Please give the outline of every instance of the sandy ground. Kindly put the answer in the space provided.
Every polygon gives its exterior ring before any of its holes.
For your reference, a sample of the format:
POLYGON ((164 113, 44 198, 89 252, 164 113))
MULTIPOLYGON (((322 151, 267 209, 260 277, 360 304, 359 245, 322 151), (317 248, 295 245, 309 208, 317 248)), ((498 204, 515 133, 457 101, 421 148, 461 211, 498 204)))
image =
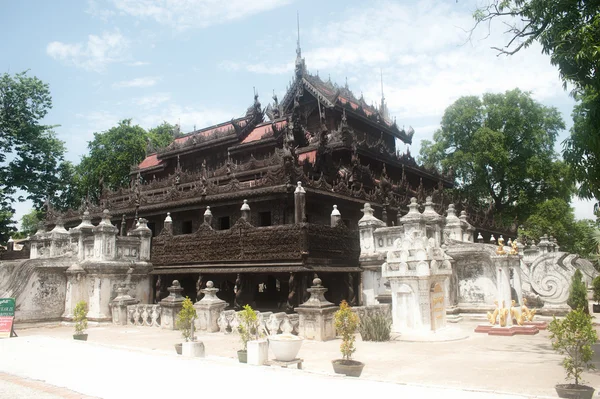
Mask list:
MULTIPOLYGON (((550 346, 549 333, 545 330, 534 336, 499 337, 473 333, 478 321, 463 321, 452 327, 460 330, 465 339, 447 342, 414 342, 394 341, 385 343, 363 342, 358 338, 354 358, 367 364, 359 380, 370 383, 377 381, 398 383, 407 385, 388 384, 393 386, 406 388, 433 387, 473 391, 524 395, 528 397, 557 397, 553 385, 564 382, 564 372, 560 364, 561 357, 554 353, 550 346)), ((173 345, 181 341, 179 332, 163 330, 153 327, 143 327, 104 325, 90 326, 88 343, 72 342, 73 327, 64 325, 17 329, 20 338, 0 341, 0 371, 11 373, 11 367, 6 363, 7 357, 1 354, 32 346, 46 353, 45 345, 52 347, 65 346, 64 353, 78 357, 77 362, 83 367, 95 361, 95 352, 84 358, 78 356, 79 348, 115 350, 115 364, 120 356, 151 356, 144 360, 153 363, 144 365, 148 370, 141 385, 152 382, 154 376, 159 376, 169 362, 181 363, 178 367, 188 367, 190 361, 206 364, 207 360, 185 359, 175 354, 173 345), (13 341, 16 348, 12 348, 8 341, 13 341)), ((209 361, 227 368, 240 368, 244 370, 265 370, 272 372, 275 367, 255 367, 237 364, 236 353, 240 346, 239 337, 232 334, 199 334, 198 339, 204 342, 209 361)), ((304 371, 293 372, 305 376, 332 375, 331 360, 339 358, 339 339, 327 342, 305 341, 299 354, 304 360, 304 371)), ((589 385, 600 388, 600 372, 586 373, 584 377, 589 385)), ((12 372, 23 377, 35 378, 52 383, 57 382, 42 378, 43 374, 27 373, 28 362, 21 367, 21 374, 12 372)), ((89 395, 103 397, 102 392, 80 391, 64 382, 64 386, 89 395)), ((130 367, 139 367, 140 360, 136 360, 130 367)), ((326 377, 338 382, 340 377, 326 377)), ((47 356, 61 356, 47 352, 47 356)), ((37 358, 34 353, 31 360, 37 358)), ((235 374, 235 370, 226 373, 235 374)))

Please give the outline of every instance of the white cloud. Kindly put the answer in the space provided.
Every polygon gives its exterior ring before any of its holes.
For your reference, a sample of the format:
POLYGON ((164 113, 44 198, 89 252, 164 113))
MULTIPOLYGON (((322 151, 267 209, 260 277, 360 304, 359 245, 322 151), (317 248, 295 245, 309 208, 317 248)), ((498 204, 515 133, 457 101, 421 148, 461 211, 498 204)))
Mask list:
MULTIPOLYGON (((160 24, 168 26, 180 31, 196 27, 201 28, 241 19, 256 14, 277 8, 292 2, 292 0, 230 0, 226 1, 212 0, 188 0, 184 1, 162 0, 112 0, 115 10, 122 14, 129 15, 137 18, 153 20, 160 24)), ((88 7, 88 11, 102 19, 111 10, 101 9, 95 5, 88 7)))
POLYGON ((159 77, 141 77, 139 78, 135 78, 130 80, 122 81, 117 82, 112 84, 112 87, 116 89, 125 88, 142 88, 154 86, 160 79, 159 77))
POLYGON ((134 67, 141 66, 145 66, 150 64, 149 62, 137 61, 133 62, 127 63, 128 66, 132 66, 134 67))
POLYGON ((171 97, 169 93, 157 93, 151 95, 140 97, 133 99, 133 103, 138 106, 148 109, 157 107, 160 105, 170 101, 171 97))
POLYGON ((46 51, 49 56, 70 65, 80 68, 92 71, 100 72, 104 71, 109 64, 125 60, 125 50, 129 47, 129 42, 118 30, 113 32, 104 32, 101 36, 93 35, 89 35, 87 42, 70 44, 57 41, 50 42, 47 46, 46 51))

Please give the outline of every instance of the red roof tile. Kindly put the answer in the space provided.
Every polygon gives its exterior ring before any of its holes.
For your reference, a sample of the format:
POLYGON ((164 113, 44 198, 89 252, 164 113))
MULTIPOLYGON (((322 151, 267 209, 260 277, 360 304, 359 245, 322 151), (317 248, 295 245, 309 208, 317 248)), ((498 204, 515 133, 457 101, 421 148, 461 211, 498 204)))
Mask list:
POLYGON ((307 152, 303 153, 302 153, 298 155, 298 160, 299 164, 301 164, 305 161, 303 160, 307 160, 311 163, 314 164, 316 160, 316 150, 315 150, 307 152))
MULTIPOLYGON (((272 131, 272 127, 271 123, 256 127, 241 143, 248 143, 254 141, 260 140, 263 135, 272 131)), ((277 129, 281 129, 287 125, 287 121, 281 121, 275 123, 277 129)))
POLYGON ((159 160, 158 161, 157 155, 156 153, 148 156, 138 165, 139 169, 144 169, 159 165, 163 162, 159 160))

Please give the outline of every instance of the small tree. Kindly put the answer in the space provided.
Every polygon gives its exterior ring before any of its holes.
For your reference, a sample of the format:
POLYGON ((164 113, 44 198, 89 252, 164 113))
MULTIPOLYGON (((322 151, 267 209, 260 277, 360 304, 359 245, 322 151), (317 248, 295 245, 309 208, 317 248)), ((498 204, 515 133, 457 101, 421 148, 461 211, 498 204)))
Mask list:
POLYGON ((600 304, 600 276, 596 276, 598 277, 595 277, 592 283, 593 293, 593 300, 596 301, 597 304, 600 304))
POLYGON ((583 275, 581 271, 577 269, 574 274, 572 280, 569 297, 566 303, 574 310, 578 310, 576 309, 583 308, 584 313, 589 314, 589 307, 587 297, 587 291, 585 283, 583 281, 583 275))
POLYGON ((555 318, 550 324, 548 329, 551 333, 552 346, 559 354, 567 356, 563 359, 562 364, 567 374, 566 379, 575 379, 575 385, 579 385, 582 372, 586 369, 592 369, 595 367, 590 362, 594 353, 591 347, 597 340, 597 334, 592 325, 591 316, 585 313, 581 307, 568 313, 564 319, 560 320, 555 318))
POLYGON ((247 350, 247 342, 253 339, 258 339, 259 335, 259 329, 258 316, 256 312, 252 308, 250 305, 244 305, 243 310, 238 313, 240 319, 240 323, 238 327, 238 332, 239 332, 243 347, 243 351, 247 350))
POLYGON ((88 326, 87 315, 88 310, 86 302, 82 300, 77 303, 74 309, 73 314, 73 319, 75 323, 75 335, 83 335, 88 326))
POLYGON ((354 346, 355 338, 355 334, 359 324, 359 318, 351 309, 347 302, 343 300, 340 305, 339 309, 335 314, 335 327, 337 332, 342 338, 342 342, 340 349, 344 360, 351 360, 352 355, 356 350, 354 346))
POLYGON ((183 302, 183 306, 181 310, 177 315, 176 326, 180 331, 182 335, 186 342, 194 339, 191 333, 193 320, 198 316, 192 302, 189 297, 186 297, 183 302))

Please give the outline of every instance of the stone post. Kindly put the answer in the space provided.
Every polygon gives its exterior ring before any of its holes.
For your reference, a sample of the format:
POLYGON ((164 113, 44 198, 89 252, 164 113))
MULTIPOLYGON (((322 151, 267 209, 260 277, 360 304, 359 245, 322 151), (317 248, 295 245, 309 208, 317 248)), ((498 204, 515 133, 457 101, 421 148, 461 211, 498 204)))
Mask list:
POLYGON ((380 303, 376 298, 382 293, 381 270, 381 263, 378 259, 379 255, 376 250, 376 242, 374 234, 376 229, 381 227, 385 227, 385 223, 373 216, 373 210, 369 203, 365 203, 362 211, 365 215, 358 221, 360 244, 360 261, 364 271, 361 281, 360 298, 360 302, 365 305, 372 305, 380 303))
POLYGON ((385 227, 385 223, 373 216, 374 211, 371 207, 369 203, 365 203, 362 211, 364 215, 359 221, 358 223, 360 235, 361 252, 360 257, 371 254, 376 254, 375 245, 374 232, 377 227, 385 227))
POLYGON ((467 242, 474 242, 474 228, 467 220, 467 216, 466 211, 462 210, 459 219, 461 223, 461 227, 463 231, 462 237, 462 241, 467 242))
POLYGON ((91 222, 91 218, 88 211, 85 211, 83 214, 81 223, 77 226, 69 230, 73 242, 77 241, 78 247, 78 260, 82 262, 85 258, 84 238, 93 234, 94 227, 91 222))
POLYGON ((116 237, 118 230, 110 221, 111 216, 108 210, 106 208, 103 212, 103 217, 98 226, 94 227, 93 231, 94 235, 94 258, 100 260, 111 260, 115 259, 116 253, 116 237))
POLYGON ((73 319, 73 311, 77 303, 82 300, 88 301, 86 289, 86 273, 79 263, 80 262, 75 262, 65 271, 67 279, 65 301, 65 309, 62 315, 62 319, 69 321, 73 319))
POLYGON ((299 335, 307 339, 311 339, 319 341, 325 341, 335 339, 336 335, 334 324, 334 314, 337 310, 337 306, 332 303, 327 301, 324 296, 328 289, 322 286, 319 278, 313 279, 313 286, 307 290, 311 296, 305 303, 295 308, 296 312, 299 314, 299 335))
MULTIPOLYGON (((425 222, 427 230, 429 230, 432 234, 427 234, 427 238, 428 237, 434 238, 436 247, 442 246, 442 228, 443 220, 442 216, 435 211, 431 196, 426 198, 424 213, 423 211, 422 216, 425 222)), ((404 222, 404 219, 401 219, 401 222, 404 222)))
POLYGON ((446 222, 445 227, 445 231, 449 238, 458 241, 462 241, 462 231, 460 219, 456 215, 454 204, 449 204, 447 212, 446 222))
POLYGON ((147 225, 147 220, 144 218, 139 218, 138 221, 137 227, 131 232, 131 236, 135 236, 139 237, 140 241, 139 258, 140 261, 149 261, 150 259, 151 240, 152 236, 152 231, 147 225))
POLYGON ((204 218, 204 223, 211 227, 212 227, 212 222, 213 216, 209 206, 207 206, 203 216, 204 218))
POLYGON ((49 232, 50 238, 50 257, 55 257, 59 256, 64 255, 67 249, 66 247, 70 244, 70 236, 68 231, 64 227, 62 219, 58 218, 55 227, 49 232))
POLYGON ((207 281, 205 289, 199 291, 205 295, 202 299, 194 304, 198 316, 195 320, 195 328, 199 331, 216 332, 220 331, 217 322, 221 312, 227 307, 227 303, 216 296, 216 294, 219 290, 218 288, 214 288, 214 283, 211 281, 207 281))
POLYGON ((306 194, 305 190, 302 186, 302 183, 299 181, 295 190, 294 195, 294 206, 295 210, 294 217, 295 224, 304 223, 306 218, 305 211, 305 203, 306 199, 305 198, 306 194))
POLYGON ((164 230, 170 235, 174 234, 173 233, 173 224, 172 219, 170 215, 170 212, 167 212, 167 215, 165 219, 164 220, 164 225, 163 230, 164 230))
POLYGON ((174 280, 171 287, 168 286, 169 296, 160 301, 161 309, 161 328, 165 329, 176 330, 176 319, 183 306, 184 297, 181 294, 183 290, 178 280, 174 280))
POLYGON ((337 205, 333 205, 333 209, 331 213, 330 220, 330 226, 332 227, 336 227, 339 221, 340 223, 341 219, 341 214, 337 208, 337 205))
POLYGON ((121 284, 121 285, 117 290, 117 296, 111 301, 112 323, 118 325, 127 325, 128 319, 127 306, 132 305, 139 303, 139 301, 132 297, 128 293, 128 289, 125 284, 121 284))
POLYGON ((250 222, 250 208, 247 200, 245 198, 243 201, 243 204, 240 210, 241 210, 241 217, 247 221, 249 224, 250 222))
POLYGON ((7 251, 10 252, 14 251, 14 240, 10 237, 7 243, 7 251))

